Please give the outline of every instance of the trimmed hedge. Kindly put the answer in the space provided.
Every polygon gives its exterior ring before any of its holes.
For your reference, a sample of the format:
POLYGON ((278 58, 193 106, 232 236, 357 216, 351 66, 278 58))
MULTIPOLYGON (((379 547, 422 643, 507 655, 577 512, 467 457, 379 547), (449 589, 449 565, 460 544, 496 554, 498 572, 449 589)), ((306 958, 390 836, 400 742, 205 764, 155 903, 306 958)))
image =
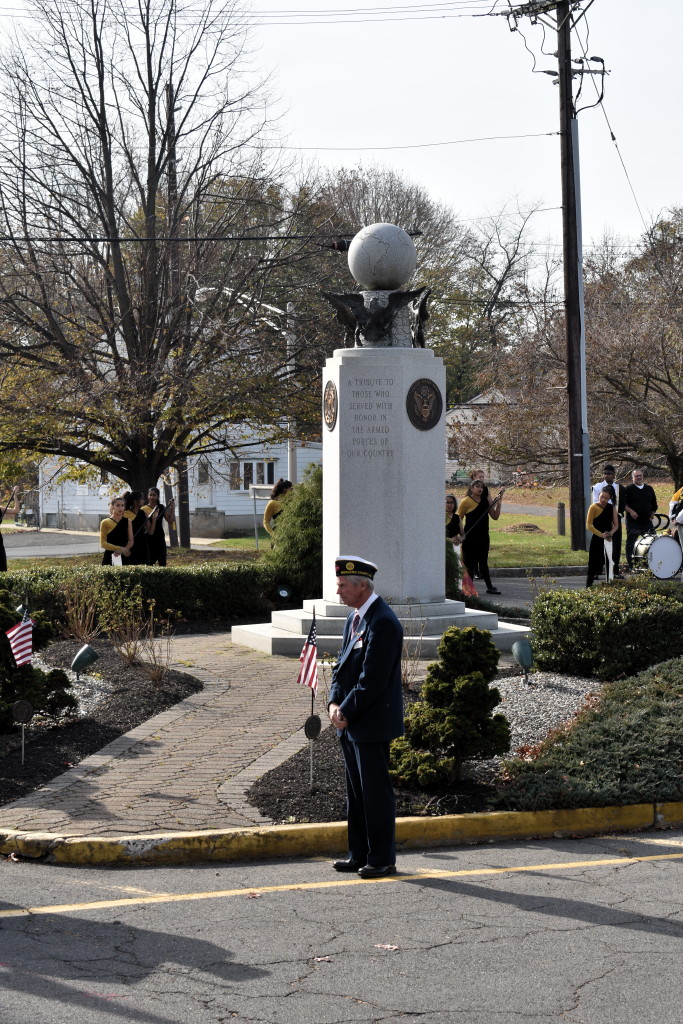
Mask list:
POLYGON ((495 803, 498 809, 534 810, 635 804, 645 802, 683 800, 683 663, 676 659, 660 664, 638 675, 604 684, 599 700, 595 698, 565 727, 552 733, 546 740, 525 752, 524 756, 505 764, 507 780, 495 803))
POLYGON ((614 679, 640 670, 670 658, 683 655, 683 588, 678 584, 668 584, 666 593, 657 592, 666 581, 657 581, 657 585, 600 585, 583 591, 543 590, 535 601, 531 620, 535 664, 540 669, 605 679, 614 679))
POLYGON ((261 615, 268 616, 276 605, 275 594, 280 577, 276 569, 260 563, 221 565, 210 563, 183 567, 160 567, 134 566, 115 568, 99 566, 77 567, 59 566, 0 574, 0 600, 5 594, 17 602, 25 597, 32 611, 40 609, 50 621, 64 621, 64 589, 77 586, 94 595, 99 609, 105 603, 102 595, 114 588, 121 594, 131 593, 138 588, 144 605, 154 600, 156 616, 190 621, 223 619, 238 620, 261 615))

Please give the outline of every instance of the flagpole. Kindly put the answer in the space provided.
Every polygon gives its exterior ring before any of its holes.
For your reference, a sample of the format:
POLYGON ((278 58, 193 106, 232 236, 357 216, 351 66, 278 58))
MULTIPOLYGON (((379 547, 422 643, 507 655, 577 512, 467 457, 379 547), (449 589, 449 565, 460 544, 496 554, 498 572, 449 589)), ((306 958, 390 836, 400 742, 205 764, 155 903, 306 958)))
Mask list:
MULTIPOLYGON (((309 788, 312 793, 313 790, 313 756, 314 740, 309 738, 309 788)), ((315 690, 311 686, 311 715, 315 714, 314 713, 315 690)), ((316 621, 315 606, 313 612, 313 621, 316 621)))

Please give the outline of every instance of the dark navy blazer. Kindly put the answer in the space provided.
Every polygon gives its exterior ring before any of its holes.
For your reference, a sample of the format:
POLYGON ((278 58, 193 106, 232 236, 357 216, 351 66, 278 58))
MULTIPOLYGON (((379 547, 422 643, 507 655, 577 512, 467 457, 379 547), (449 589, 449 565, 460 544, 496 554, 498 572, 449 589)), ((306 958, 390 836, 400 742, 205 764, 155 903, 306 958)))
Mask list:
POLYGON ((394 612, 382 598, 378 597, 372 604, 361 621, 355 639, 351 638, 351 628, 354 612, 350 614, 346 622, 339 657, 333 672, 329 702, 338 704, 349 724, 347 730, 348 737, 355 742, 385 742, 403 734, 403 700, 401 680, 401 662, 403 630, 394 612))

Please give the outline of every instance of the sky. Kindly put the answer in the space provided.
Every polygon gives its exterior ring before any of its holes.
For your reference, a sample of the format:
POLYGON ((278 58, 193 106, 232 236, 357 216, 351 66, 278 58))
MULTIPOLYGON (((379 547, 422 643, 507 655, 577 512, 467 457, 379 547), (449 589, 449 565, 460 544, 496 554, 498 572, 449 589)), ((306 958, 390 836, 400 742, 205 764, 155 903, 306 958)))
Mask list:
MULTIPOLYGON (((375 0, 374 14, 358 14, 363 0, 327 0, 252 0, 252 41, 260 68, 273 72, 273 86, 285 111, 282 124, 289 146, 325 166, 380 166, 390 168, 425 187, 431 196, 450 205, 463 220, 476 220, 507 206, 537 204, 544 210, 533 216, 533 237, 557 246, 561 240, 560 148, 558 88, 550 75, 533 72, 534 60, 522 38, 536 57, 536 71, 556 70, 556 33, 546 28, 545 55, 541 53, 544 33, 526 17, 518 22, 521 31, 510 32, 507 18, 494 14, 507 8, 507 0, 455 0, 451 3, 421 4, 375 0), (433 146, 429 144, 487 136, 541 136, 433 146), (321 24, 321 12, 344 11, 321 24), (360 20, 369 16, 383 19, 373 23, 360 20), (494 16, 472 17, 493 10, 494 16)), ((572 37, 572 56, 602 56, 608 69, 603 106, 579 113, 582 208, 584 249, 599 242, 606 231, 617 234, 624 243, 637 241, 646 223, 666 208, 683 202, 681 127, 683 4, 678 0, 583 0, 584 17, 572 37)), ((585 76, 581 106, 597 99, 592 82, 585 76)))

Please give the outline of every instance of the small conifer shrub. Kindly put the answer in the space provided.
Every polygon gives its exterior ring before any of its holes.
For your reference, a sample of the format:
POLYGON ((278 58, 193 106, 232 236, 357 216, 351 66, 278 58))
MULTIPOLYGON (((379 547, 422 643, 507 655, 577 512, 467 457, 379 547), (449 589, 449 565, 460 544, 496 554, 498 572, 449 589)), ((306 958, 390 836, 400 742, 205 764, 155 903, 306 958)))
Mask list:
POLYGON ((499 691, 489 685, 496 672, 499 654, 488 632, 472 627, 461 629, 452 626, 444 634, 438 648, 439 660, 429 666, 419 699, 408 708, 405 724, 405 736, 392 742, 391 774, 395 782, 403 786, 433 789, 452 784, 459 779, 464 761, 475 758, 486 758, 507 752, 510 746, 509 723, 504 715, 491 713, 502 700, 499 691))
POLYGON ((273 549, 267 552, 263 561, 281 576, 280 583, 290 586, 298 599, 316 598, 322 595, 322 467, 310 465, 307 469, 301 482, 293 488, 290 494, 283 503, 281 514, 278 516, 273 549))

